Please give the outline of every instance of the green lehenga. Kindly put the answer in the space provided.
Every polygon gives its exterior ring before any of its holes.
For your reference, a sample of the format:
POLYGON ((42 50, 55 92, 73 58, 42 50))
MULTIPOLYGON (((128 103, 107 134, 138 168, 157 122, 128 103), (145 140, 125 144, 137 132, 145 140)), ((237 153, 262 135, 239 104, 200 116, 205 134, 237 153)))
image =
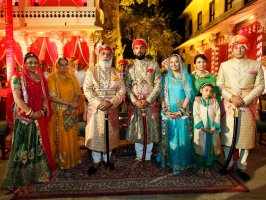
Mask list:
POLYGON ((45 182, 49 180, 50 174, 50 170, 49 165, 46 160, 46 156, 43 149, 40 136, 38 133, 39 132, 37 128, 36 123, 28 124, 17 119, 16 118, 14 125, 14 129, 12 141, 12 146, 6 174, 2 187, 7 189, 14 190, 18 189, 26 192, 30 189, 30 183, 37 182, 45 182))

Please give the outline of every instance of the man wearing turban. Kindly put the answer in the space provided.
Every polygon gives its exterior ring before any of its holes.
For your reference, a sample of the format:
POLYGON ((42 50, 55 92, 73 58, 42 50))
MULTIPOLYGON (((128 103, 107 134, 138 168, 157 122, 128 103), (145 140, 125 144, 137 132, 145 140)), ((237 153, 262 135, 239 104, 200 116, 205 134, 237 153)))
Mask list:
MULTIPOLYGON (((217 84, 221 92, 222 98, 223 98, 221 108, 221 143, 224 147, 225 159, 227 159, 232 141, 234 129, 234 110, 239 108, 238 119, 237 133, 235 150, 239 156, 237 163, 238 170, 241 178, 245 181, 251 179, 246 170, 247 166, 247 160, 249 149, 254 148, 255 144, 256 124, 255 120, 256 108, 256 100, 262 93, 264 89, 264 77, 262 68, 260 62, 245 58, 248 50, 249 50, 249 40, 244 35, 242 30, 242 35, 237 35, 232 38, 231 44, 233 59, 225 62, 221 63, 217 79, 217 84)), ((220 172, 225 174, 233 170, 233 160, 232 158, 226 170, 220 172)))
POLYGON ((122 59, 120 60, 119 60, 118 64, 121 71, 124 73, 126 68, 128 64, 128 61, 126 59, 122 59))
POLYGON ((145 160, 146 160, 145 164, 147 168, 152 167, 151 159, 153 143, 159 141, 159 133, 160 129, 159 116, 159 108, 156 100, 161 90, 161 75, 158 63, 147 59, 145 56, 147 48, 147 44, 145 40, 141 39, 138 39, 133 42, 132 46, 133 52, 136 58, 134 62, 127 67, 125 74, 125 78, 126 90, 127 96, 130 102, 128 108, 128 122, 129 122, 126 135, 126 140, 135 142, 136 158, 131 164, 131 168, 137 167, 141 160, 143 156, 144 140, 144 126, 142 116, 142 110, 145 110, 146 119, 147 141, 145 160))
POLYGON ((81 88, 82 90, 84 82, 86 73, 82 68, 82 63, 80 59, 78 59, 74 61, 75 67, 74 73, 76 76, 78 81, 81 88))
MULTIPOLYGON (((105 132, 105 111, 109 112, 108 113, 109 144, 109 155, 111 156, 112 150, 118 147, 119 143, 119 114, 118 107, 122 101, 126 93, 123 76, 122 72, 112 67, 111 68, 112 63, 113 51, 111 47, 107 45, 102 45, 99 49, 99 63, 95 66, 88 69, 86 75, 83 87, 85 95, 88 101, 87 122, 85 133, 85 146, 92 151, 93 165, 89 169, 87 173, 90 175, 94 174, 97 170, 101 163, 101 160, 106 165, 107 160, 107 156, 105 132)), ((110 167, 110 170, 114 170, 114 166, 111 162, 108 167, 110 167)))

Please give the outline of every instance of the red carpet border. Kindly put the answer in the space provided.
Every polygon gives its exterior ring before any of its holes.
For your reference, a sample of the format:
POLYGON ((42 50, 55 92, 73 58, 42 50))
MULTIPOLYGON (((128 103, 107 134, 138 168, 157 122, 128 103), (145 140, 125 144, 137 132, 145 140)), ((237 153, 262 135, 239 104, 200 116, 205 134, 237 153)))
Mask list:
POLYGON ((60 198, 69 197, 76 198, 81 197, 104 196, 134 195, 149 194, 154 194, 201 193, 241 192, 249 192, 248 188, 244 185, 231 174, 224 176, 222 176, 218 173, 219 167, 217 167, 213 170, 211 178, 199 177, 196 175, 197 169, 190 169, 175 176, 170 168, 164 170, 159 167, 159 164, 153 161, 153 167, 149 169, 140 169, 139 167, 132 170, 129 168, 129 164, 135 157, 125 157, 112 155, 111 160, 115 165, 116 169, 108 175, 106 170, 103 165, 98 169, 97 173, 91 176, 87 176, 87 169, 91 166, 91 162, 88 158, 88 153, 86 150, 82 150, 83 158, 83 163, 74 168, 69 170, 59 170, 57 174, 51 178, 51 182, 43 184, 35 184, 29 194, 25 195, 15 195, 12 199, 29 199, 60 198))

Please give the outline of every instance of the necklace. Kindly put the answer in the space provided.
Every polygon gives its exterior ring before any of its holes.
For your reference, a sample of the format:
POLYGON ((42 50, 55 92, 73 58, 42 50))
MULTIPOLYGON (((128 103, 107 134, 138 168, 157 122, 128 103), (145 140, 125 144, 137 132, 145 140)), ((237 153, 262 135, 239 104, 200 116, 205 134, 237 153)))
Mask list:
POLYGON ((36 82, 39 82, 40 80, 38 75, 37 74, 31 75, 29 73, 29 78, 36 82))
POLYGON ((144 67, 140 67, 140 66, 138 67, 142 69, 142 73, 145 73, 144 80, 143 79, 140 83, 140 87, 137 86, 136 66, 135 65, 136 62, 135 61, 133 65, 134 75, 134 84, 132 85, 136 85, 136 87, 137 93, 141 95, 142 97, 142 93, 140 92, 141 90, 142 91, 144 86, 147 82, 146 80, 147 74, 148 64, 146 60, 145 60, 144 64, 143 62, 144 67), (144 72, 143 70, 144 68, 144 72), (138 90, 140 89, 140 91, 138 90))
MULTIPOLYGON (((105 86, 104 82, 102 88, 106 91, 102 92, 103 96, 103 99, 105 99, 105 97, 109 88, 111 80, 111 75, 112 69, 110 68, 109 78, 108 83, 106 89, 105 86)), ((99 65, 98 70, 99 68, 98 73, 98 81, 99 89, 101 89, 101 78, 100 75, 101 77, 101 72, 104 73, 99 65)), ((104 80, 104 78, 102 78, 103 82, 104 80)))
POLYGON ((196 76, 200 78, 206 77, 204 76, 208 73, 205 71, 204 72, 200 74, 197 72, 196 71, 196 76))

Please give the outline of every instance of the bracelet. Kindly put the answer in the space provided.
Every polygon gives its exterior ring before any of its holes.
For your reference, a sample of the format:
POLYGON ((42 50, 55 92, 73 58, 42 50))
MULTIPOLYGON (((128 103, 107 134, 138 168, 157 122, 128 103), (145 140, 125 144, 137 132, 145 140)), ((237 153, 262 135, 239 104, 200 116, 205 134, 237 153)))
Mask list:
POLYGON ((168 111, 169 113, 169 111, 165 106, 163 109, 162 107, 162 112, 165 116, 168 111))
POLYGON ((31 113, 30 112, 29 117, 31 117, 32 116, 34 112, 32 110, 31 113))
POLYGON ((32 111, 32 109, 30 107, 29 110, 27 113, 24 114, 29 115, 32 111))

